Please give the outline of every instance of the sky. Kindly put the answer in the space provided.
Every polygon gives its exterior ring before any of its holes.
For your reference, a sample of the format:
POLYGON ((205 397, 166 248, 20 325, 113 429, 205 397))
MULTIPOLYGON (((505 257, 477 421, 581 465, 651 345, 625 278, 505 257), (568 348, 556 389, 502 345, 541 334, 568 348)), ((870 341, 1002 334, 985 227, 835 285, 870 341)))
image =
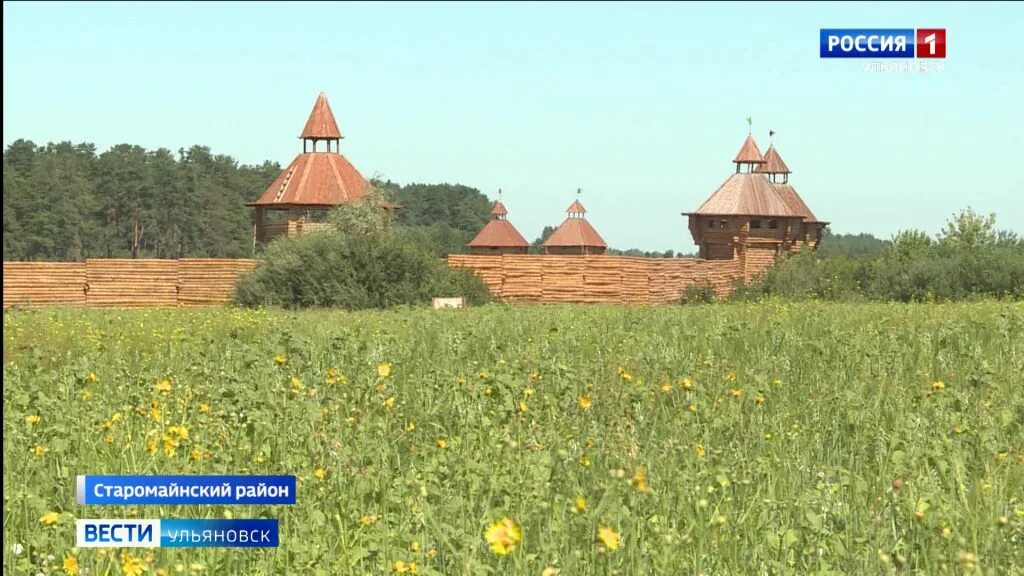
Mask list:
POLYGON ((747 117, 763 152, 774 129, 776 147, 792 171, 791 182, 817 216, 838 233, 866 232, 885 238, 904 228, 936 233, 953 214, 966 207, 998 215, 998 227, 1024 234, 1024 60, 1014 53, 1024 26, 1023 3, 556 3, 3 3, 3 146, 16 140, 93 142, 101 151, 121 142, 174 150, 200 143, 249 165, 271 160, 286 166, 301 149, 299 135, 319 91, 326 92, 344 137, 341 150, 364 175, 406 183, 459 183, 477 188, 493 198, 501 187, 510 219, 529 240, 561 222, 579 187, 590 221, 613 248, 695 251, 683 213, 696 209, 734 170, 731 161, 748 133, 747 117), (865 60, 819 58, 819 28, 947 28, 947 55, 941 72, 869 72, 865 60))

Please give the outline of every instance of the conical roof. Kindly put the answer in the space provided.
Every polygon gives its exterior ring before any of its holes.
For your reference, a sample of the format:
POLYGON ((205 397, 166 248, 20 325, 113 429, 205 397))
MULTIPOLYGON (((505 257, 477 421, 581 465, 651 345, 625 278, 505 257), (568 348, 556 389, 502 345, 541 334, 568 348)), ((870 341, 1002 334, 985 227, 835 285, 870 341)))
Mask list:
POLYGON ((783 217, 800 216, 787 203, 772 184, 761 174, 736 173, 730 176, 693 214, 702 215, 720 215, 775 216, 783 217))
POLYGON ((470 247, 515 248, 528 247, 529 243, 507 219, 491 219, 467 245, 470 247))
POLYGON ((590 247, 607 248, 606 243, 588 221, 583 218, 567 218, 543 244, 547 247, 590 247))
POLYGON ((792 211, 801 216, 809 223, 818 222, 818 220, 792 186, 787 184, 775 184, 774 186, 782 199, 792 211))
POLYGON ((504 216, 508 214, 507 210, 503 203, 499 199, 495 204, 490 213, 493 216, 504 216))
POLYGON ((364 196, 370 185, 354 166, 343 155, 333 152, 300 153, 257 200, 249 205, 264 206, 331 206, 358 201, 364 196))
POLYGON ((760 173, 783 174, 789 174, 791 171, 782 159, 772 144, 765 153, 763 157, 764 163, 759 165, 754 171, 760 173))
POLYGON ((577 199, 570 205, 566 212, 572 214, 582 214, 586 212, 586 211, 581 202, 577 199))
POLYGON ((758 147, 751 134, 748 135, 742 146, 733 161, 735 163, 760 163, 765 162, 758 147))
POLYGON ((328 102, 325 93, 321 92, 318 97, 302 132, 299 138, 306 139, 338 139, 342 138, 339 128, 328 102))

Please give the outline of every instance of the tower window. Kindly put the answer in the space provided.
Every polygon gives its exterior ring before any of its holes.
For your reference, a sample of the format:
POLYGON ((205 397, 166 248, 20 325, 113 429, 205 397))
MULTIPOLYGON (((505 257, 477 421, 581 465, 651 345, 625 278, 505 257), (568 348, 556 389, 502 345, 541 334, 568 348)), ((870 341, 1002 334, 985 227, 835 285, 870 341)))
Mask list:
POLYGON ((725 229, 728 228, 728 222, 725 220, 721 220, 719 224, 719 228, 721 229, 725 229))
POLYGON ((770 229, 776 229, 778 228, 778 224, 776 220, 770 220, 768 224, 770 229))
POLYGON ((714 221, 709 219, 708 222, 708 228, 714 228, 714 221))
POLYGON ((761 227, 761 221, 759 220, 751 220, 750 224, 750 228, 755 229, 760 229, 761 227))

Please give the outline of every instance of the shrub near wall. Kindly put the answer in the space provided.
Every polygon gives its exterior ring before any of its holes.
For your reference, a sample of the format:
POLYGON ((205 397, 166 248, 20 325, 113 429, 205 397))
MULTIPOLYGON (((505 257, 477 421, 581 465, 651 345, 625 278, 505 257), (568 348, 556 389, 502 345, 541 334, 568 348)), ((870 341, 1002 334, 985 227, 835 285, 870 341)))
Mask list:
POLYGON ((399 305, 427 303, 433 297, 449 297, 464 296, 470 304, 479 304, 489 299, 489 292, 483 282, 468 272, 449 268, 417 234, 398 230, 391 232, 372 232, 364 234, 341 234, 330 230, 275 240, 265 251, 261 265, 237 284, 235 302, 248 306, 280 306, 285 308, 336 307, 351 309, 385 308, 399 305))

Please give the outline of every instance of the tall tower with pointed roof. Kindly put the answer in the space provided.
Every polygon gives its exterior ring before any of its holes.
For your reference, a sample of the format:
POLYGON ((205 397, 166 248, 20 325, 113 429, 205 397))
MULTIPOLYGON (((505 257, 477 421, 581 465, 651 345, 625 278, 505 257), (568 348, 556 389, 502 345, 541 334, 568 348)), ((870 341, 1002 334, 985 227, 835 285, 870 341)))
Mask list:
MULTIPOLYGON (((562 223, 543 244, 544 249, 546 254, 576 255, 581 254, 604 254, 608 246, 585 217, 586 210, 578 198, 566 209, 567 217, 562 223)), ((577 197, 581 191, 577 190, 577 197)))
POLYGON ((734 159, 736 171, 693 212, 683 214, 689 218, 689 228, 702 259, 739 259, 745 278, 766 269, 780 253, 797 249, 804 244, 814 249, 820 241, 822 232, 827 223, 818 221, 788 182, 790 171, 773 145, 762 155, 752 135, 749 134, 734 159))
POLYGON ((327 212, 335 206, 360 200, 371 186, 354 166, 339 152, 342 136, 325 94, 321 91, 299 137, 302 141, 303 150, 255 201, 246 204, 255 208, 254 219, 254 244, 266 242, 279 235, 291 235, 323 227, 327 212))
POLYGON ((480 231, 467 245, 471 254, 484 255, 517 254, 526 254, 529 244, 512 224, 507 219, 508 212, 501 199, 501 190, 499 190, 499 198, 491 212, 491 218, 480 231))

